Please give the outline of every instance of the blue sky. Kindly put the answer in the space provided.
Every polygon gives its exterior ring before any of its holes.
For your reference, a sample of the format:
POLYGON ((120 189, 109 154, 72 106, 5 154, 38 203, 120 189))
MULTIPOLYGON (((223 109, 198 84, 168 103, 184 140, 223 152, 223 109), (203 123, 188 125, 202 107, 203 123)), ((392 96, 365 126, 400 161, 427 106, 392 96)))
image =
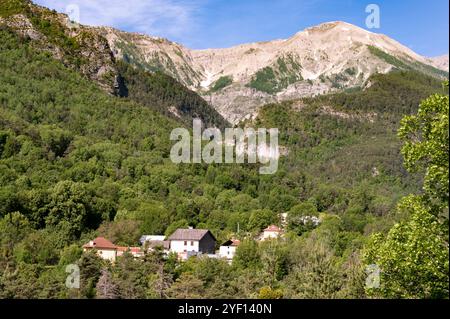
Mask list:
POLYGON ((388 35, 422 55, 436 56, 449 53, 449 0, 373 0, 369 1, 359 0, 35 0, 36 3, 64 12, 68 5, 75 4, 79 6, 81 23, 93 25, 108 25, 127 31, 134 31, 167 38, 194 49, 227 47, 249 42, 264 41, 289 37, 301 30, 328 21, 342 20, 364 28, 367 15, 365 9, 368 4, 377 4, 381 10, 381 28, 370 31, 388 35))

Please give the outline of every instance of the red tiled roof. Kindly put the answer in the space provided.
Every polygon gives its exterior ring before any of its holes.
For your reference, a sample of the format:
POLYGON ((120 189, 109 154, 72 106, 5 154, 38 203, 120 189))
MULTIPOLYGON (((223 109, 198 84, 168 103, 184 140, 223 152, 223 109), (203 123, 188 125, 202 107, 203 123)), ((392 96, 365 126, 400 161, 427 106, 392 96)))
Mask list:
POLYGON ((89 248, 108 249, 115 249, 117 248, 113 243, 106 239, 102 237, 99 237, 95 239, 87 243, 88 244, 83 245, 83 248, 89 248))
POLYGON ((232 246, 239 246, 240 244, 240 240, 232 240, 232 246))
POLYGON ((131 247, 117 246, 117 251, 122 252, 141 253, 139 252, 141 252, 141 248, 139 247, 131 247))
POLYGON ((266 232, 281 232, 281 230, 278 226, 274 225, 271 225, 264 230, 266 232))

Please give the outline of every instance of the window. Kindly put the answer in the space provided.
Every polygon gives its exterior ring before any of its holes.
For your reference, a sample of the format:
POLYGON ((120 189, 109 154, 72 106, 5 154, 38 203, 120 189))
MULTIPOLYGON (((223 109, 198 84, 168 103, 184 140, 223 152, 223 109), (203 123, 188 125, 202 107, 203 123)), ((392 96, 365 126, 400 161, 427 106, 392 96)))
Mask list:
POLYGON ((187 246, 187 241, 184 241, 184 245, 187 246))
POLYGON ((194 246, 194 242, 192 240, 191 242, 191 246, 194 246))

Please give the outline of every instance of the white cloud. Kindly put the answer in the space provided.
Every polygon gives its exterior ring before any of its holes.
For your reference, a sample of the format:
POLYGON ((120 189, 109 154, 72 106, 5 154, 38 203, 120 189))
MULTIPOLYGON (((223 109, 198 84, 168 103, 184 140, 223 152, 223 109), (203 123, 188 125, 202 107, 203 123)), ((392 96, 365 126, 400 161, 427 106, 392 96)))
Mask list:
POLYGON ((112 26, 123 30, 146 33, 150 35, 157 35, 172 38, 181 38, 193 30, 195 25, 194 16, 199 7, 199 3, 204 0, 57 0, 35 0, 36 3, 64 13, 69 6, 75 5, 79 7, 80 13, 80 23, 95 26, 112 26))

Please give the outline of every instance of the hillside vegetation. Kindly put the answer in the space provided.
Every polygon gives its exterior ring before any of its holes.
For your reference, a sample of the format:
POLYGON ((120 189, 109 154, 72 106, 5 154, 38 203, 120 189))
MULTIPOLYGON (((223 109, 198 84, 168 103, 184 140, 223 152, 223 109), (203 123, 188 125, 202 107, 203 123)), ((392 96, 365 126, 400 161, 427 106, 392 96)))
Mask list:
POLYGON ((107 41, 97 29, 81 26, 75 29, 70 29, 64 21, 65 17, 54 11, 33 5, 29 0, 5 0, 0 3, 0 17, 9 18, 6 23, 13 31, 22 34, 23 23, 29 20, 33 29, 25 37, 31 40, 30 45, 37 51, 46 52, 63 63, 64 65, 96 83, 105 91, 113 95, 125 97, 149 107, 165 115, 170 116, 184 126, 192 126, 192 118, 199 118, 211 126, 224 127, 227 123, 218 112, 196 93, 190 90, 171 77, 159 71, 152 72, 146 71, 146 68, 133 67, 125 61, 116 61, 107 41), (18 14, 24 16, 16 19, 11 15, 18 14))
POLYGON ((188 89, 172 78, 160 72, 152 73, 138 69, 125 62, 119 61, 117 64, 119 73, 123 82, 123 91, 122 95, 129 98, 134 101, 154 109, 165 115, 180 121, 187 127, 192 127, 192 119, 199 118, 208 127, 216 126, 222 129, 228 126, 227 123, 219 113, 210 106, 207 102, 194 92, 188 89))
MULTIPOLYGON (((93 48, 65 38, 67 30, 42 17, 32 23, 40 23, 57 48, 67 47, 67 60, 42 47, 43 43, 22 34, 14 27, 0 26, 0 298, 364 298, 373 296, 386 298, 446 298, 448 294, 448 207, 448 92, 437 79, 410 69, 370 77, 365 88, 264 106, 256 119, 242 124, 256 127, 279 128, 283 155, 276 175, 259 175, 257 165, 239 165, 173 164, 168 157, 172 144, 169 138, 173 128, 189 124, 192 117, 201 117, 207 123, 223 127, 228 124, 197 95, 163 73, 145 71, 123 62, 111 61, 119 91, 110 93, 102 84, 68 61, 82 60, 82 53, 93 48), (223 260, 196 257, 182 263, 173 255, 166 257, 157 249, 140 260, 126 254, 113 265, 93 254, 82 252, 81 246, 97 236, 104 236, 116 244, 135 246, 142 234, 172 234, 175 229, 188 226, 209 229, 221 243, 235 236, 242 241, 232 265, 223 260), (280 224, 282 213, 288 213, 285 239, 259 243, 254 240, 266 226, 280 224), (373 263, 395 271, 383 274, 383 288, 375 291, 365 288, 366 266, 373 263), (66 265, 78 264, 82 273, 80 290, 65 287, 66 265), (318 225, 301 221, 312 216, 321 219, 318 225)), ((0 15, 5 18, 27 9, 24 1, 0 1, 0 15)), ((285 75, 282 86, 289 82, 291 66, 280 62, 277 69, 285 75)))
MULTIPOLYGON (((94 297, 97 280, 102 276, 103 262, 88 254, 81 257, 83 289, 74 292, 64 287, 64 266, 80 259, 80 246, 97 235, 103 235, 118 244, 135 245, 140 234, 169 234, 178 227, 191 226, 210 229, 223 242, 233 234, 243 239, 256 234, 267 225, 279 222, 279 213, 289 212, 290 216, 320 215, 324 222, 317 228, 305 228, 293 219, 288 224, 289 240, 270 248, 245 239, 232 266, 217 260, 199 259, 180 265, 173 259, 165 260, 157 254, 140 261, 127 257, 107 270, 117 288, 117 296, 122 298, 153 297, 193 297, 201 295, 211 297, 302 297, 306 298, 365 297, 358 251, 373 231, 386 232, 402 215, 392 213, 399 196, 419 190, 417 177, 412 177, 404 171, 399 153, 400 143, 395 133, 402 115, 415 112, 420 100, 430 93, 442 90, 438 81, 411 73, 398 73, 374 77, 369 90, 302 101, 304 107, 300 113, 295 102, 266 106, 255 124, 281 128, 281 143, 290 151, 275 176, 259 176, 256 167, 245 165, 212 166, 198 165, 172 165, 168 159, 170 130, 178 123, 133 100, 110 96, 96 86, 46 53, 34 50, 32 41, 19 37, 7 29, 2 29, 0 35, 0 167, 1 289, 1 296, 19 298, 94 297), (151 280, 163 280, 168 288, 161 291, 144 278, 159 266, 164 265, 163 279, 157 276, 151 280), (324 105, 356 116, 348 118, 321 111, 324 105), (317 279, 302 276, 306 271, 324 271, 328 272, 317 279), (372 122, 366 119, 367 111, 378 113, 372 122), (188 296, 180 295, 186 285, 192 288, 188 296), (333 277, 333 285, 324 284, 333 277), (241 232, 236 234, 238 223, 241 232)), ((124 65, 125 79, 135 75, 124 65)), ((158 84, 151 84, 152 89, 158 90, 158 84)))

